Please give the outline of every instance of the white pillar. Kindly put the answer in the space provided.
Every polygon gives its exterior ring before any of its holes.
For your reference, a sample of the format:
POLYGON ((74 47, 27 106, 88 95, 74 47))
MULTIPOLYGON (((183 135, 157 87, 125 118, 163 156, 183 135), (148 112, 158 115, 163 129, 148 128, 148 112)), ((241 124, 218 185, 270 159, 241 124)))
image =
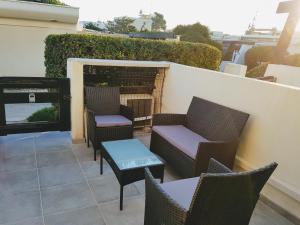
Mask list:
POLYGON ((79 62, 70 60, 68 60, 67 65, 67 75, 70 80, 71 103, 71 135, 73 143, 79 143, 84 142, 84 90, 83 85, 84 87, 83 70, 83 64, 79 62))
POLYGON ((225 65, 224 73, 228 73, 230 74, 237 75, 245 77, 247 70, 247 66, 238 64, 230 63, 229 63, 225 65))

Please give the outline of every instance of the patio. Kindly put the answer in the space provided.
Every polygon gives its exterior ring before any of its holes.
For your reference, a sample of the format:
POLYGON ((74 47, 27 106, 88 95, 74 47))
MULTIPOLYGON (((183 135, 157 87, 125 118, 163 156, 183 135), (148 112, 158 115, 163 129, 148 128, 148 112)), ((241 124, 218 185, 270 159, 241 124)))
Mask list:
MULTIPOLYGON (((72 144, 69 132, 49 132, 47 133, 23 134, 0 137, 0 225, 65 225, 69 224, 76 225, 136 225, 143 224, 144 210, 144 181, 139 182, 126 186, 124 192, 124 210, 119 212, 119 186, 115 177, 108 165, 104 165, 104 176, 99 175, 99 159, 94 163, 92 148, 87 148, 85 144, 72 144)), ((260 200, 257 205, 251 220, 251 225, 291 225, 292 223, 260 200)), ((142 131, 135 131, 135 137, 141 140, 145 145, 149 146, 150 137, 149 133, 142 131)), ((179 178, 167 167, 165 173, 165 182, 179 178)))

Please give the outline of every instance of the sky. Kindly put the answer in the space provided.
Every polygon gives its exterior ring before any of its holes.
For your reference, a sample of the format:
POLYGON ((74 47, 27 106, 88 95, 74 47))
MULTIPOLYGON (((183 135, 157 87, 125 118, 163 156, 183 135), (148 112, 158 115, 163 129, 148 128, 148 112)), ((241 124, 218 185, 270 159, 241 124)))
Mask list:
POLYGON ((276 27, 281 30, 287 17, 287 14, 276 14, 276 10, 278 5, 281 0, 185 0, 181 1, 175 0, 107 0, 103 1, 99 0, 62 0, 67 4, 73 6, 80 7, 80 21, 103 21, 112 20, 114 17, 123 16, 137 17, 141 9, 146 13, 158 12, 163 14, 167 22, 167 29, 171 29, 180 24, 190 24, 199 22, 209 27, 211 31, 222 31, 229 34, 243 34, 256 15, 256 28, 269 28, 276 27))

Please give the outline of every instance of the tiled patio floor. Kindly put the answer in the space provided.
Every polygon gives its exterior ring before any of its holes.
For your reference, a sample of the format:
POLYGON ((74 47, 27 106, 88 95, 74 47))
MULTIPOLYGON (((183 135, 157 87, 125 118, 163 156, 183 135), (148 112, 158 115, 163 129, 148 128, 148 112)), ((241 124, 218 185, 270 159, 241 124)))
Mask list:
MULTIPOLYGON (((119 212, 119 186, 115 177, 108 165, 104 166, 104 176, 99 176, 99 161, 94 162, 91 148, 87 149, 86 144, 72 145, 70 140, 69 133, 51 132, 47 133, 13 135, 0 138, 0 225, 126 225, 142 225, 144 209, 144 185, 143 181, 127 186, 124 191, 124 211, 119 212)), ((290 222, 260 201, 251 220, 251 225, 292 225, 290 222)), ((166 173, 166 181, 178 178, 168 167, 166 173)), ((136 135, 144 144, 149 145, 149 135, 136 135)))

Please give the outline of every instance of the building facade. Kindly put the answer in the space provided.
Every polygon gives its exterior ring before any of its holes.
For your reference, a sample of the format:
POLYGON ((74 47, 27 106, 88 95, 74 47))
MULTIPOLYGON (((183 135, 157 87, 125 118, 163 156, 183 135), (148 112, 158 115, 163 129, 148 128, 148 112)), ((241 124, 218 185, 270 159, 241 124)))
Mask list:
POLYGON ((53 34, 76 33, 79 29, 78 25, 79 9, 75 7, 51 5, 33 2, 14 1, 6 0, 0 0, 0 76, 45 76, 44 55, 45 45, 44 41, 48 35, 53 34))

